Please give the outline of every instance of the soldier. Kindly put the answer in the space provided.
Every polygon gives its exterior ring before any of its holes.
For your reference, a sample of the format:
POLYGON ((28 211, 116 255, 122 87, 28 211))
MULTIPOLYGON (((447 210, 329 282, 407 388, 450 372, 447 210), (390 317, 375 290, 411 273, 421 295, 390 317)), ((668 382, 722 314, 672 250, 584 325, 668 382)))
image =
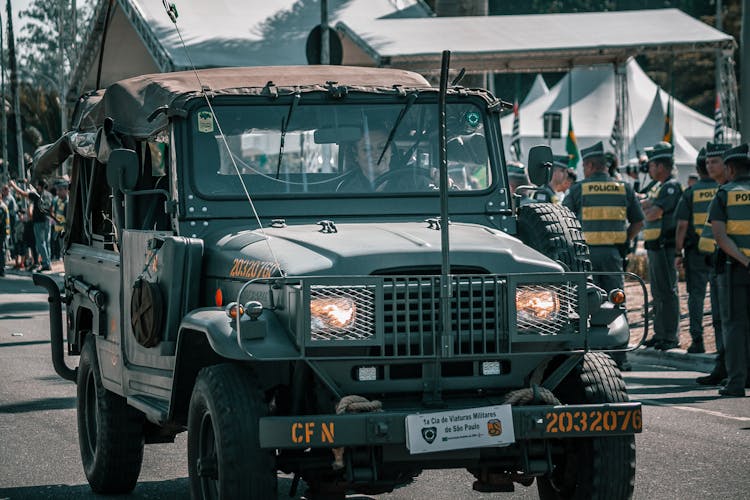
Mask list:
POLYGON ((568 178, 568 157, 555 155, 553 162, 552 175, 549 183, 545 185, 535 192, 533 196, 534 201, 539 202, 546 202, 559 204, 563 197, 561 194, 568 178))
MULTIPOLYGON (((697 383, 703 385, 718 385, 726 377, 725 352, 723 341, 723 330, 720 309, 719 287, 716 270, 716 243, 714 239, 711 224, 706 220, 700 235, 698 246, 698 250, 706 259, 709 269, 710 296, 712 313, 712 320, 717 351, 717 355, 714 368, 710 374, 696 378, 697 383)), ((725 150, 732 146, 725 144, 718 144, 708 143, 706 147, 707 151, 706 168, 709 176, 720 186, 728 182, 726 168, 723 162, 722 156, 725 150)))
MULTIPOLYGON (((588 148, 582 149, 581 154, 585 179, 573 185, 562 203, 574 212, 581 222, 584 238, 589 246, 593 271, 620 273, 624 270, 622 263, 626 250, 643 226, 644 215, 632 188, 628 183, 616 180, 609 176, 602 143, 599 142, 588 148)), ((607 292, 617 288, 624 289, 624 281, 622 275, 594 275, 594 282, 607 292)), ((622 370, 628 371, 630 367, 624 353, 615 353, 613 357, 622 370)))
POLYGON ((649 175, 658 183, 649 192, 649 197, 641 202, 645 216, 644 243, 648 256, 650 289, 652 294, 654 335, 644 344, 648 347, 654 347, 660 350, 668 350, 678 346, 679 307, 677 284, 677 273, 674 265, 675 245, 675 226, 674 213, 682 192, 680 184, 672 177, 673 165, 673 146, 667 142, 661 142, 646 151, 648 157, 649 175))
POLYGON ((747 143, 727 150, 723 155, 730 181, 720 187, 710 206, 708 219, 711 224, 713 235, 720 249, 719 261, 725 263, 723 271, 719 273, 718 280, 722 295, 721 308, 728 379, 726 385, 718 390, 721 396, 744 397, 748 379, 748 364, 750 360, 750 279, 750 149, 747 143))
MULTIPOLYGON (((698 249, 698 242, 707 217, 708 207, 716 192, 718 185, 708 174, 706 166, 706 148, 702 148, 697 158, 696 167, 699 180, 684 191, 677 208, 676 215, 677 224, 675 254, 675 266, 679 269, 684 267, 688 294, 689 328, 692 341, 687 350, 690 353, 704 353, 703 322, 704 304, 710 269, 705 257, 698 249)), ((713 156, 717 150, 716 145, 709 143, 713 156)))

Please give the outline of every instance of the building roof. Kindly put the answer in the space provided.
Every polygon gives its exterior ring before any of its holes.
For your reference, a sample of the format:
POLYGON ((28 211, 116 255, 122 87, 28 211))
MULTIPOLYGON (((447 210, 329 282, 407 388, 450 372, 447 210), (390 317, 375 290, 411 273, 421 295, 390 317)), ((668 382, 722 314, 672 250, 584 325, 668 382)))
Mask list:
POLYGON ((423 72, 439 72, 441 53, 444 49, 452 50, 452 65, 469 71, 518 72, 564 71, 574 66, 624 62, 632 56, 656 52, 670 53, 735 48, 734 38, 676 9, 656 9, 609 12, 449 18, 379 19, 369 21, 344 19, 335 24, 338 30, 371 57, 375 65, 406 68, 423 72))

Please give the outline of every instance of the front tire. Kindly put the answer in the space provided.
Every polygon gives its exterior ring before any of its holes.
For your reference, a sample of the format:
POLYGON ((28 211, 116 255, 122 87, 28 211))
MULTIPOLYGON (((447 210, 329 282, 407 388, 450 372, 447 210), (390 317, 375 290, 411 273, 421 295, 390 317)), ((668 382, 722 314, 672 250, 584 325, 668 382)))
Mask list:
POLYGON ((135 487, 141 468, 144 448, 143 415, 135 409, 129 406, 124 398, 103 388, 96 349, 95 339, 90 335, 85 341, 80 358, 77 383, 77 414, 79 443, 85 475, 93 491, 102 494, 118 494, 131 492, 135 487))
POLYGON ((574 213, 566 207, 549 203, 535 203, 520 206, 517 213, 518 223, 518 236, 525 244, 565 266, 569 271, 580 272, 588 272, 592 270, 588 245, 584 239, 580 224, 574 213))
POLYGON ((205 368, 199 373, 191 398, 188 417, 188 462, 192 499, 259 499, 276 498, 277 484, 274 458, 272 452, 259 448, 259 418, 268 414, 268 408, 257 385, 257 381, 248 371, 237 365, 224 364, 205 368))
MULTIPOLYGON (((549 476, 536 479, 541 500, 578 499, 623 500, 632 498, 635 478, 635 437, 627 436, 564 439, 564 455, 553 457, 555 468, 549 476)), ((606 353, 585 353, 583 363, 571 372, 561 384, 556 392, 562 403, 570 404, 577 403, 590 404, 620 402, 628 402, 625 384, 615 363, 606 353)))

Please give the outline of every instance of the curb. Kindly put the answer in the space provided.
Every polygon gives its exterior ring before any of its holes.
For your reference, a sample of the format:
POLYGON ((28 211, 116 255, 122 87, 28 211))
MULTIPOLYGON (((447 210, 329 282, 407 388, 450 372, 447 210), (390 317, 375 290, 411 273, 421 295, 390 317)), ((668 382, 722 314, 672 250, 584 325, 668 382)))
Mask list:
POLYGON ((715 354, 693 354, 689 353, 684 349, 673 349, 666 351, 662 351, 651 348, 641 347, 627 354, 631 362, 633 361, 646 364, 653 364, 670 367, 676 369, 709 373, 714 369, 716 356, 715 354))

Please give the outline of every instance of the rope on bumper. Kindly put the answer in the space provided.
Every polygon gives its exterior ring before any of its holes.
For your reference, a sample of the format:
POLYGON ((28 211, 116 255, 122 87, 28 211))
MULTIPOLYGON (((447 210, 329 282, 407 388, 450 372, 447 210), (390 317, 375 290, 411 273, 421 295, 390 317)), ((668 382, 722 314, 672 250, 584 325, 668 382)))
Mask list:
POLYGON ((509 392, 504 399, 504 404, 518 405, 537 404, 544 404, 559 405, 560 402, 551 391, 535 384, 530 387, 509 392))
MULTIPOLYGON (((375 400, 371 401, 361 396, 355 395, 349 395, 343 397, 336 406, 336 414, 377 412, 382 411, 382 402, 375 400)), ((331 467, 335 470, 339 470, 344 468, 343 455, 344 457, 344 447, 332 448, 334 459, 331 467)))

